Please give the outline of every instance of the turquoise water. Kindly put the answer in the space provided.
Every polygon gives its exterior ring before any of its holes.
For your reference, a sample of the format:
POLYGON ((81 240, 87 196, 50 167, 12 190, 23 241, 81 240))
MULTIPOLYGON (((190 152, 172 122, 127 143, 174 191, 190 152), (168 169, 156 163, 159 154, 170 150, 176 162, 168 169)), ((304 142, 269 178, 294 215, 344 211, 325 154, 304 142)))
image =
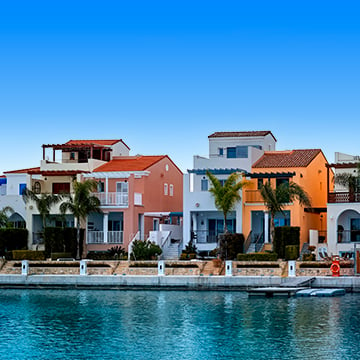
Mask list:
POLYGON ((0 290, 0 359, 211 359, 360 359, 360 295, 348 295, 332 298, 248 298, 245 292, 147 291, 0 290))

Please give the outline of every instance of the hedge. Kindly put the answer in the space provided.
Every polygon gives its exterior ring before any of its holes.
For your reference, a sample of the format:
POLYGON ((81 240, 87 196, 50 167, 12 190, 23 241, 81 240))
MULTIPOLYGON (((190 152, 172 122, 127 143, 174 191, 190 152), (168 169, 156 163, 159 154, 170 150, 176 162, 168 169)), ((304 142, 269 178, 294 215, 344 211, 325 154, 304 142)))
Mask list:
MULTIPOLYGON (((77 229, 75 228, 49 227, 44 229, 45 251, 46 257, 50 257, 51 253, 62 252, 71 253, 71 257, 75 258, 77 250, 77 229)), ((81 228, 80 237, 80 254, 82 254, 84 234, 84 230, 81 228)))
POLYGON ((266 253, 256 253, 242 254, 238 254, 237 256, 237 260, 240 261, 277 261, 278 257, 276 253, 272 253, 268 252, 266 253))
POLYGON ((14 250, 27 250, 28 233, 28 229, 6 228, 0 228, 0 255, 3 256, 6 252, 14 250))
POLYGON ((12 252, 12 256, 13 260, 45 260, 45 252, 43 251, 22 250, 13 250, 12 252))
POLYGON ((283 226, 281 227, 275 227, 275 235, 273 243, 273 248, 274 252, 278 254, 279 258, 284 259, 286 258, 286 246, 291 245, 300 246, 300 227, 283 226))

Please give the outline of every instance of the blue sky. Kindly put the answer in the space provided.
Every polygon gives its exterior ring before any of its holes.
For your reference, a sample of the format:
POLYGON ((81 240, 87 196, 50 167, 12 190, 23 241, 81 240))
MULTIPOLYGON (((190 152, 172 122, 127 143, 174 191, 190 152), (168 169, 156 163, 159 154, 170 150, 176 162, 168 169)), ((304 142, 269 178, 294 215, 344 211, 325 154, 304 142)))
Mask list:
POLYGON ((225 1, 197 0, 145 1, 95 1, 87 0, 17 1, 0 2, 0 172, 39 165, 42 154, 41 145, 63 143, 70 139, 123 139, 131 149, 131 154, 168 154, 183 171, 192 167, 192 155, 208 155, 208 135, 216 131, 271 130, 278 141, 277 149, 321 148, 330 162, 334 161, 334 151, 360 155, 359 132, 360 104, 360 4, 356 1, 288 1, 225 1))

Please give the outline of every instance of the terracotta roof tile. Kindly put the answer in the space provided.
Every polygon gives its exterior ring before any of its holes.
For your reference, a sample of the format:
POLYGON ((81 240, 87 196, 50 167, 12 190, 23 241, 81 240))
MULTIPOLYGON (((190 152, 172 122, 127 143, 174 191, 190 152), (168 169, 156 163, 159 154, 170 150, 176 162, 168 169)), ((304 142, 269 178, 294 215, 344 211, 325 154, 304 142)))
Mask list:
POLYGON ((153 165, 167 156, 163 155, 161 156, 142 156, 120 157, 116 158, 105 164, 95 169, 94 172, 100 172, 123 171, 143 171, 147 169, 153 165))
POLYGON ((92 145, 90 144, 103 145, 113 145, 117 143, 118 142, 124 142, 120 139, 115 139, 117 140, 70 140, 64 144, 67 145, 72 145, 87 144, 92 145))
POLYGON ((304 150, 278 151, 266 152, 264 154, 258 161, 253 164, 252 168, 262 168, 293 167, 307 167, 311 162, 321 151, 320 149, 306 149, 304 150))
POLYGON ((208 136, 208 138, 228 137, 246 137, 261 136, 265 136, 269 134, 273 136, 275 140, 276 140, 274 136, 272 135, 271 131, 239 131, 237 132, 216 132, 208 136))
POLYGON ((4 174, 11 174, 22 173, 26 173, 40 171, 40 167, 35 167, 31 168, 24 169, 9 171, 5 171, 4 174))

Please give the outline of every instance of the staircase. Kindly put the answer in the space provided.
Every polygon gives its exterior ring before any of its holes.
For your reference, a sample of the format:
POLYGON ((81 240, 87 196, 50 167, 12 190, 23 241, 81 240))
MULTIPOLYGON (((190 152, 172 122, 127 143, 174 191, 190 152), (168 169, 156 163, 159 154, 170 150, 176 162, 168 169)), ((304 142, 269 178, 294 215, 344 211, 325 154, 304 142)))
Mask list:
POLYGON ((163 249, 162 259, 167 260, 171 260, 180 258, 179 257, 179 243, 170 243, 167 247, 163 249))

